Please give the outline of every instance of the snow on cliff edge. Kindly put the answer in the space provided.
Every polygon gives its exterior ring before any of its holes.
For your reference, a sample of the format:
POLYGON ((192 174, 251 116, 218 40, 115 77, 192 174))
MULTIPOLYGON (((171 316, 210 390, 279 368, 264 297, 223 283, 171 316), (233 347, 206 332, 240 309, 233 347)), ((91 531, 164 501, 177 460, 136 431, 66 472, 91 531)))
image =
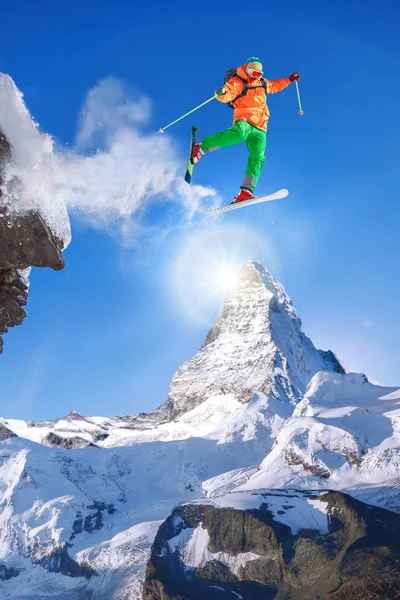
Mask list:
POLYGON ((2 187, 3 195, 2 202, 6 204, 10 214, 17 214, 22 215, 32 210, 38 211, 55 236, 62 240, 65 248, 71 240, 70 224, 65 203, 62 196, 57 190, 57 167, 55 159, 53 141, 50 136, 39 131, 39 125, 31 116, 23 100, 23 95, 17 88, 10 76, 0 73, 0 131, 5 135, 11 146, 12 160, 8 167, 4 177, 5 181, 2 187))

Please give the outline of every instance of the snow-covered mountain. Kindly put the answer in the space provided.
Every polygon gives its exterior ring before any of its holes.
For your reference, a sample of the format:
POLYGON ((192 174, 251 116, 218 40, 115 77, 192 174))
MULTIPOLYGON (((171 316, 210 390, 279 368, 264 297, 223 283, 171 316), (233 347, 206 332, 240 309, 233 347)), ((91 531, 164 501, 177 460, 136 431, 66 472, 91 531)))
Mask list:
POLYGON ((170 419, 196 406, 212 396, 233 393, 240 402, 248 402, 256 391, 263 392, 269 396, 293 404, 297 403, 302 396, 311 377, 320 370, 345 372, 332 353, 317 350, 301 330, 301 322, 289 298, 282 287, 264 267, 253 262, 243 267, 238 288, 224 303, 214 325, 197 355, 182 365, 173 376, 168 401, 159 409, 170 419))
POLYGON ((301 399, 312 376, 319 371, 345 373, 332 351, 318 351, 301 330, 301 321, 284 289, 265 268, 256 263, 250 263, 242 268, 237 290, 224 301, 215 323, 198 353, 179 368, 172 378, 167 401, 151 413, 110 418, 97 417, 87 418, 73 411, 68 416, 54 421, 28 422, 7 419, 2 422, 18 435, 37 442, 57 447, 76 448, 94 444, 100 447, 112 447, 131 442, 160 439, 166 440, 203 435, 219 421, 225 413, 230 413, 237 403, 246 404, 256 392, 261 392, 284 403, 295 404, 301 399), (184 415, 197 408, 196 421, 184 415))
MULTIPOLYGON (((226 473, 204 484, 210 496, 234 490, 250 490, 259 488, 284 487, 307 489, 325 488, 350 490, 360 485, 384 485, 400 476, 400 389, 387 388, 371 384, 363 374, 336 374, 320 372, 313 377, 302 400, 295 407, 290 418, 286 419, 278 431, 271 450, 256 469, 249 469, 247 473, 240 469, 236 472, 226 473)), ((380 500, 379 504, 395 509, 400 509, 400 495, 393 505, 393 499, 380 500)))
MULTIPOLYGON (((167 401, 152 413, 114 417, 85 417, 73 411, 63 419, 41 422, 0 419, 0 576, 0 597, 26 600, 44 598, 124 600, 141 598, 143 579, 152 543, 159 525, 179 502, 191 503, 200 499, 216 502, 223 497, 225 507, 241 494, 251 496, 264 489, 295 488, 302 490, 341 489, 365 502, 400 512, 400 389, 372 385, 364 375, 345 373, 333 353, 318 351, 301 330, 301 322, 284 290, 261 265, 250 263, 244 267, 238 289, 225 302, 206 340, 196 356, 181 366, 173 377, 167 401)), ((298 504, 308 510, 307 502, 298 504)))

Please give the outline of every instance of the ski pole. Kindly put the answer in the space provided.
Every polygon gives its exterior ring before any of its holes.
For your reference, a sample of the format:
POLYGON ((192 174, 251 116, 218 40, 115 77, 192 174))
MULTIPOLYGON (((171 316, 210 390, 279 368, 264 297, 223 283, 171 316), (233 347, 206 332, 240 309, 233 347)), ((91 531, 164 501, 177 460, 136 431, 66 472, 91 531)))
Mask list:
POLYGON ((300 94, 299 89, 298 82, 297 80, 295 81, 296 85, 297 95, 298 99, 299 109, 299 114, 302 115, 304 114, 304 110, 303 112, 302 108, 300 94))
POLYGON ((213 96, 201 104, 185 114, 180 117, 163 128, 160 128, 158 132, 156 133, 162 133, 168 128, 184 118, 202 107, 209 102, 214 99, 214 96, 213 96))

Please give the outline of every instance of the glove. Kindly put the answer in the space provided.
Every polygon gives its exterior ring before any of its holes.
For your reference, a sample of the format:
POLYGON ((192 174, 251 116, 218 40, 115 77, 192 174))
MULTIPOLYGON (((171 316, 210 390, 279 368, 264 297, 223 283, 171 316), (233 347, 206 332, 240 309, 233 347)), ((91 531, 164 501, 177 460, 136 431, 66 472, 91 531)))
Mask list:
POLYGON ((214 92, 214 96, 219 97, 225 95, 226 91, 224 87, 220 88, 219 88, 214 92))
POLYGON ((289 77, 289 79, 291 82, 296 81, 300 79, 300 74, 296 72, 292 74, 289 77))

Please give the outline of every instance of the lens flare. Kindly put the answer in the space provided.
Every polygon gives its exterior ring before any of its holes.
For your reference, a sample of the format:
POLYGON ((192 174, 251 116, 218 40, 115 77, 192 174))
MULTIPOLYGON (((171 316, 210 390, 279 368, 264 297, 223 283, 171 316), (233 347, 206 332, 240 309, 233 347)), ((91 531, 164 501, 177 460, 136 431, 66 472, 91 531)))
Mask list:
POLYGON ((241 267, 250 260, 260 261, 267 265, 278 265, 277 257, 271 242, 267 237, 263 237, 252 229, 242 225, 216 225, 190 234, 178 248, 172 278, 174 282, 173 291, 180 311, 190 320, 208 323, 214 318, 223 298, 233 292, 238 285, 241 267))
POLYGON ((213 287, 220 292, 225 293, 232 291, 237 287, 239 280, 239 271, 238 267, 230 264, 223 264, 215 267, 215 269, 211 276, 213 287))

